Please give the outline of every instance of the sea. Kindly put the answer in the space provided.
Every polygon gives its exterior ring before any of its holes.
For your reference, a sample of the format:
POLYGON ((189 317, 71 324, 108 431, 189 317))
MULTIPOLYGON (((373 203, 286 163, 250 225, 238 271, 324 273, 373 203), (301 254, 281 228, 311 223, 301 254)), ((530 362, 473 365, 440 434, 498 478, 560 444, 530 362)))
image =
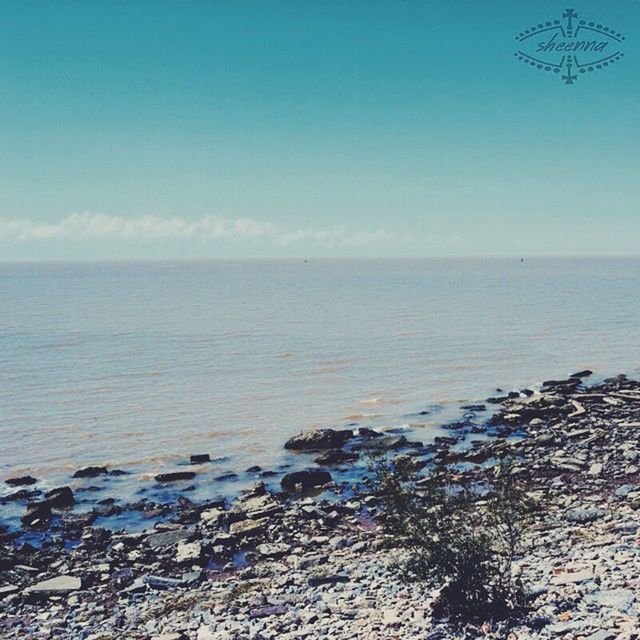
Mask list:
POLYGON ((498 392, 539 386, 543 380, 564 377, 579 369, 592 368, 595 380, 620 373, 640 374, 640 258, 559 258, 405 259, 310 259, 223 261, 0 263, 0 480, 29 473, 49 486, 69 483, 72 472, 89 464, 127 470, 121 485, 133 494, 155 474, 184 468, 191 454, 209 453, 213 462, 196 469, 218 491, 235 490, 252 480, 245 469, 281 470, 308 463, 282 450, 286 439, 305 429, 367 427, 393 432, 406 432, 427 443, 444 423, 461 417, 461 405, 478 402, 498 392))

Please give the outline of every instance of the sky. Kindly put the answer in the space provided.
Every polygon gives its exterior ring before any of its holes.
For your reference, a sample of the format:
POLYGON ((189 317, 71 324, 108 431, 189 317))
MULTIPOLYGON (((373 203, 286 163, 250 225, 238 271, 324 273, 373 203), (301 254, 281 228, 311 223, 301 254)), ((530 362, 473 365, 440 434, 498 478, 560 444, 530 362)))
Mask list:
POLYGON ((131 1, 3 0, 0 4, 0 260, 195 258, 640 254, 640 59, 640 4, 632 0, 565 2, 538 0, 391 0, 131 1), (624 33, 624 59, 612 67, 582 76, 570 87, 557 76, 525 65, 514 57, 516 35, 531 24, 559 17, 566 7, 624 33))

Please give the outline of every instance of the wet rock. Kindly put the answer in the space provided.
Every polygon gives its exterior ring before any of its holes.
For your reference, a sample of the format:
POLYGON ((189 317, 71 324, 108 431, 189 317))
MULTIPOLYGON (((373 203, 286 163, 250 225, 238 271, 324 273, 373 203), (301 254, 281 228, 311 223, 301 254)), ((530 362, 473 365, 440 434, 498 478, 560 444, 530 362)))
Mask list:
POLYGON ((51 521, 52 516, 51 507, 48 501, 39 501, 28 504, 27 513, 21 517, 21 522, 26 528, 33 529, 42 529, 47 527, 51 521))
POLYGON ((61 509, 71 507, 76 503, 71 488, 67 486, 59 487, 45 493, 45 499, 53 509, 61 509))
POLYGON ((592 371, 588 369, 571 374, 569 378, 580 378, 580 379, 591 376, 593 373, 593 371, 592 371))
POLYGON ((29 475, 24 476, 11 478, 5 480, 6 484, 13 486, 19 486, 32 485, 36 483, 37 479, 29 475))
POLYGON ((20 590, 18 586, 10 584, 0 586, 0 600, 4 598, 19 592, 20 590))
POLYGON ((327 449, 337 449, 342 447, 354 435, 352 430, 319 429, 318 430, 303 432, 289 439, 285 444, 285 449, 299 451, 307 451, 327 449))
POLYGON ((322 486, 331 482, 332 478, 330 472, 323 470, 313 470, 308 470, 288 473, 282 478, 281 483, 282 488, 286 491, 292 492, 298 489, 306 490, 322 486))
POLYGON ((89 466, 75 472, 73 475, 74 478, 92 478, 108 474, 107 468, 103 466, 89 466))
POLYGON ((190 456, 190 463, 193 464, 201 464, 210 462, 210 455, 208 454, 194 454, 190 456))
POLYGON ((155 475, 156 482, 165 483, 177 481, 188 480, 195 478, 196 474, 195 472, 190 472, 185 471, 183 472, 174 472, 155 475))
POLYGON ((604 516, 605 512, 601 510, 593 508, 575 508, 577 509, 572 509, 566 512, 565 516, 568 521, 583 524, 591 522, 604 516))
POLYGON ((339 449, 334 450, 329 450, 317 456, 314 460, 317 464, 333 466, 356 461, 359 457, 357 453, 346 452, 339 449))

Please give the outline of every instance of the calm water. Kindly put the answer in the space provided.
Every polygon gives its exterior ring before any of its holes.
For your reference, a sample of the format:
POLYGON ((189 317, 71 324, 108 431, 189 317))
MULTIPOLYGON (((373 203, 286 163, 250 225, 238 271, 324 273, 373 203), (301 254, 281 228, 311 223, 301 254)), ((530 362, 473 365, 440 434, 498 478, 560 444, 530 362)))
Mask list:
POLYGON ((427 441, 431 425, 455 415, 459 404, 486 397, 498 386, 508 389, 530 385, 589 366, 602 376, 619 372, 636 373, 640 364, 640 259, 503 259, 499 260, 294 261, 0 265, 0 476, 26 472, 54 480, 85 464, 102 463, 134 470, 136 476, 174 467, 191 453, 206 452, 221 459, 217 472, 258 464, 268 468, 283 461, 283 440, 302 429, 355 423, 385 427, 411 425, 427 441))

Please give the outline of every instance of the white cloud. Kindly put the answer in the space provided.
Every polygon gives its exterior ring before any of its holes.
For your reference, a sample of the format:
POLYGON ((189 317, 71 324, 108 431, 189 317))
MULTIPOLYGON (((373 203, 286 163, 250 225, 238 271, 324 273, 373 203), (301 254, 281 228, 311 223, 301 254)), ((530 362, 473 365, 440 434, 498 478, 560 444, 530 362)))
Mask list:
POLYGON ((318 228, 286 229, 277 224, 245 218, 228 218, 216 216, 205 216, 196 220, 188 220, 180 217, 164 218, 148 215, 130 218, 93 213, 71 214, 53 223, 0 218, 0 240, 22 242, 30 241, 99 239, 133 241, 148 243, 166 239, 191 239, 202 241, 223 239, 237 242, 262 241, 281 246, 304 244, 327 246, 359 246, 374 245, 391 246, 408 244, 411 240, 411 235, 392 233, 383 230, 369 231, 351 231, 342 227, 328 228, 318 228))

